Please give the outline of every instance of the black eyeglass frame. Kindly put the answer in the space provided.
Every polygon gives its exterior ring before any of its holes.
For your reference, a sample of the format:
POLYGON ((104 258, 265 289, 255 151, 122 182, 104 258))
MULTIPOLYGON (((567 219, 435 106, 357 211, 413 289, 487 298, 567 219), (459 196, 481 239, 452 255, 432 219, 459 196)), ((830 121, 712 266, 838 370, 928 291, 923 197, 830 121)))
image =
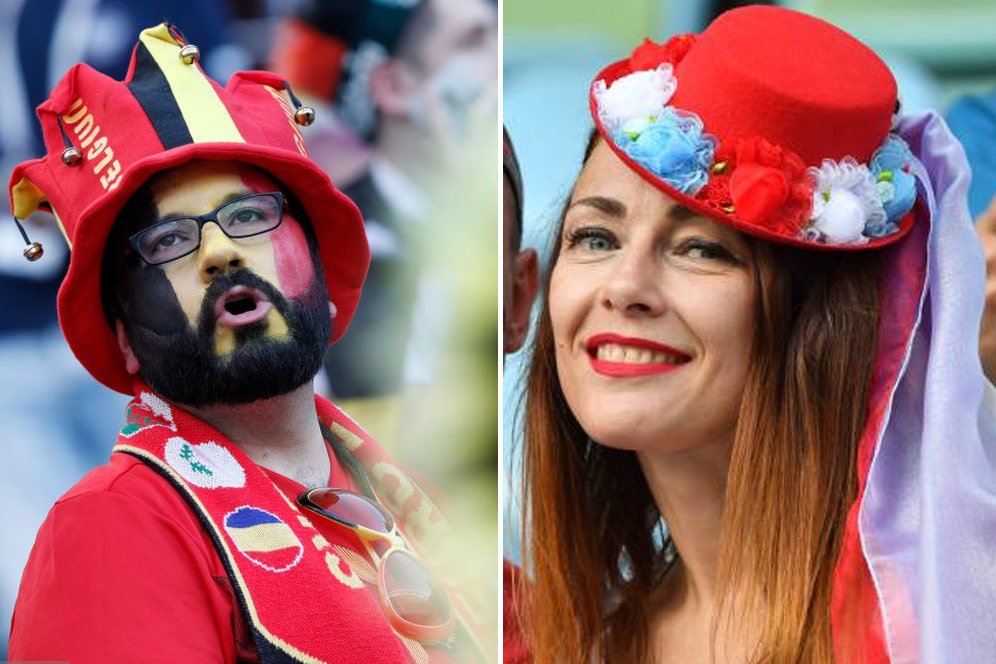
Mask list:
POLYGON ((200 247, 203 227, 209 221, 214 222, 225 235, 232 239, 241 239, 260 235, 271 232, 282 224, 286 201, 281 191, 261 192, 249 194, 227 201, 208 213, 197 216, 192 215, 176 217, 162 220, 131 235, 128 239, 129 244, 134 251, 146 264, 154 266, 162 265, 177 260, 193 253, 200 247), (273 197, 277 203, 277 223, 268 229, 242 235, 231 235, 218 220, 218 213, 225 208, 233 204, 245 200, 265 196, 273 197), (198 226, 197 242, 189 251, 166 260, 156 262, 148 259, 140 248, 139 238, 151 231, 162 226, 186 220, 194 220, 198 226))

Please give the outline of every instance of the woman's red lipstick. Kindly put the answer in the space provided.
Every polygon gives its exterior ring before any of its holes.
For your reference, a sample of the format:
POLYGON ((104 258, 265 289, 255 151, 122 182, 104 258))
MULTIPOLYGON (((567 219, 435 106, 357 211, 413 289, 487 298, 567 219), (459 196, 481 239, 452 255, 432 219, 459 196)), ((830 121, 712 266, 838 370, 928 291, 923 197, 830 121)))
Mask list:
MULTIPOLYGON (((592 368, 599 374, 615 377, 634 377, 665 373, 675 370, 691 360, 690 356, 683 352, 661 343, 646 339, 630 337, 609 333, 602 333, 591 336, 586 342, 585 346, 592 368), (644 355, 639 361, 603 358, 599 359, 599 348, 606 345, 620 346, 638 350, 644 355), (660 358, 665 354, 668 358, 660 358)), ((619 354, 616 350, 613 355, 619 354)))

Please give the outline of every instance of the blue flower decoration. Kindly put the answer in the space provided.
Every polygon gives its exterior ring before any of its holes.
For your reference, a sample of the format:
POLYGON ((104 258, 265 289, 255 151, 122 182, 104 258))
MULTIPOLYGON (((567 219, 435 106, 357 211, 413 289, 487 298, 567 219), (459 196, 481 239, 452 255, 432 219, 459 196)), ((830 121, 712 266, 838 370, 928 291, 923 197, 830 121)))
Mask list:
MULTIPOLYGON (((912 209, 916 199, 916 182, 909 166, 916 161, 905 141, 891 133, 881 147, 873 154, 870 164, 870 169, 879 186, 880 197, 887 216, 889 225, 895 226, 902 217, 912 209)), ((867 228, 865 234, 875 238, 882 235, 873 235, 867 228)))
POLYGON ((637 134, 618 131, 613 137, 617 145, 630 157, 673 187, 688 195, 694 196, 708 181, 710 167, 714 159, 715 143, 714 138, 703 134, 703 125, 699 118, 690 113, 676 111, 670 107, 665 107, 660 115, 637 134))
POLYGON ((881 238, 892 234, 898 231, 898 225, 895 221, 886 220, 882 221, 878 221, 870 222, 866 224, 863 230, 863 235, 870 238, 881 238))

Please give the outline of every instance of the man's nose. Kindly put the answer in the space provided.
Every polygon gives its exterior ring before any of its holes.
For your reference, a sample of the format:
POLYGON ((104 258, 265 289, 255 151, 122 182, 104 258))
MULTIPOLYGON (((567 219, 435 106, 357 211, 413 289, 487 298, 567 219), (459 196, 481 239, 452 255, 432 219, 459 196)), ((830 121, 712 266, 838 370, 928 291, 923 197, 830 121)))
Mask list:
POLYGON ((202 279, 206 284, 217 277, 245 266, 246 259, 239 245, 225 234, 215 222, 208 222, 203 227, 201 233, 201 242, 198 251, 198 268, 202 279))

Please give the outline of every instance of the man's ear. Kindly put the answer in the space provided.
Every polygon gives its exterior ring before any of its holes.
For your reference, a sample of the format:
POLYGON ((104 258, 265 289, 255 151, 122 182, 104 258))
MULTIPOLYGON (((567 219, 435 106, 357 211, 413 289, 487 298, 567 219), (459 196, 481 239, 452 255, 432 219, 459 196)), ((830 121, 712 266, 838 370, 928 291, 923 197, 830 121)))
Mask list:
POLYGON ((538 283, 538 260, 536 252, 530 248, 516 254, 513 263, 511 310, 507 312, 508 318, 504 338, 504 353, 516 352, 525 342, 529 326, 530 311, 537 291, 538 283))
POLYGON ((375 108, 382 114, 394 116, 406 116, 410 113, 411 103, 410 99, 417 88, 418 80, 410 65, 397 58, 389 58, 379 64, 370 72, 368 85, 375 108))
POLYGON ((120 350, 125 361, 125 367, 127 372, 133 375, 138 373, 140 368, 139 362, 133 351, 121 320, 117 319, 115 322, 117 339, 120 350))

